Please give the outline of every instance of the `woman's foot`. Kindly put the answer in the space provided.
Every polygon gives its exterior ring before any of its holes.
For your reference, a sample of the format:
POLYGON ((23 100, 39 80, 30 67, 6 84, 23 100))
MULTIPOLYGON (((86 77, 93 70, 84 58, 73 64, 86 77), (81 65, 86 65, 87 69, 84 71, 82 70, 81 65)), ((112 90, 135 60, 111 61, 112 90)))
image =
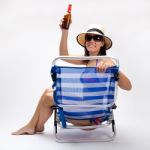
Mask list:
POLYGON ((12 135, 24 135, 25 134, 32 135, 38 132, 43 132, 44 131, 44 127, 38 128, 36 127, 35 129, 30 127, 31 126, 27 125, 18 130, 14 132, 12 132, 12 135))
POLYGON ((13 135, 18 135, 29 134, 30 135, 35 134, 35 129, 30 127, 27 125, 25 126, 20 129, 16 131, 11 133, 13 135))

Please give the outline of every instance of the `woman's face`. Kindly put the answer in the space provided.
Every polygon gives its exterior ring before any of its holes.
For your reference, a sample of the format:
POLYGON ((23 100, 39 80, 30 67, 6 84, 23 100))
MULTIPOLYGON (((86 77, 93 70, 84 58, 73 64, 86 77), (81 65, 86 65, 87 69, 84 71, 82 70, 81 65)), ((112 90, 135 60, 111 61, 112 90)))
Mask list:
POLYGON ((86 48, 89 52, 90 56, 96 56, 99 52, 102 46, 103 47, 104 46, 104 42, 102 36, 94 34, 86 34, 85 37, 85 46, 86 48))

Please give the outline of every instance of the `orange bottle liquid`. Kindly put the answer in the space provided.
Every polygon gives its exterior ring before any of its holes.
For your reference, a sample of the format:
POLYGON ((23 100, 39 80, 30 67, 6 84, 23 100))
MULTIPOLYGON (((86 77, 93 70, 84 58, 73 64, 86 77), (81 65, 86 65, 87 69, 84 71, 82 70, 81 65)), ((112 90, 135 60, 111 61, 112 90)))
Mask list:
POLYGON ((62 26, 63 29, 69 29, 69 28, 71 21, 71 13, 72 5, 70 4, 68 5, 67 14, 65 14, 63 19, 62 26))

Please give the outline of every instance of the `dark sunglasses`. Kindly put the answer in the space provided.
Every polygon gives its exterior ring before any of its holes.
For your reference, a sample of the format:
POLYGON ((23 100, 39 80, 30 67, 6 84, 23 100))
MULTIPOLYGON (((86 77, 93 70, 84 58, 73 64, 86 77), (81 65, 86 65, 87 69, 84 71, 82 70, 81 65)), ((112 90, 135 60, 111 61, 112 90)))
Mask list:
POLYGON ((91 41, 92 39, 97 42, 102 41, 103 41, 103 37, 100 35, 94 35, 86 34, 85 37, 85 41, 91 41))

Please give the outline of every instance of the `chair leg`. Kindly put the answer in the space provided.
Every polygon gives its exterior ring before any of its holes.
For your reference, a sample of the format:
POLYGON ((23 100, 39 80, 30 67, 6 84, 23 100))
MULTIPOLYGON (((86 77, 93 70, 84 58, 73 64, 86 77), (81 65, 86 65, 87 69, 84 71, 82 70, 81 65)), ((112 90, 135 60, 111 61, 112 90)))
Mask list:
POLYGON ((57 118, 56 120, 57 109, 55 107, 54 114, 54 122, 55 134, 57 134, 57 118))
POLYGON ((112 133, 113 131, 112 141, 114 139, 116 135, 116 131, 115 120, 112 120, 112 133))
POLYGON ((115 132, 115 120, 112 120, 112 131, 115 132))
POLYGON ((57 134, 57 116, 56 118, 57 112, 57 107, 55 106, 50 107, 54 110, 54 124, 55 134, 57 134))

